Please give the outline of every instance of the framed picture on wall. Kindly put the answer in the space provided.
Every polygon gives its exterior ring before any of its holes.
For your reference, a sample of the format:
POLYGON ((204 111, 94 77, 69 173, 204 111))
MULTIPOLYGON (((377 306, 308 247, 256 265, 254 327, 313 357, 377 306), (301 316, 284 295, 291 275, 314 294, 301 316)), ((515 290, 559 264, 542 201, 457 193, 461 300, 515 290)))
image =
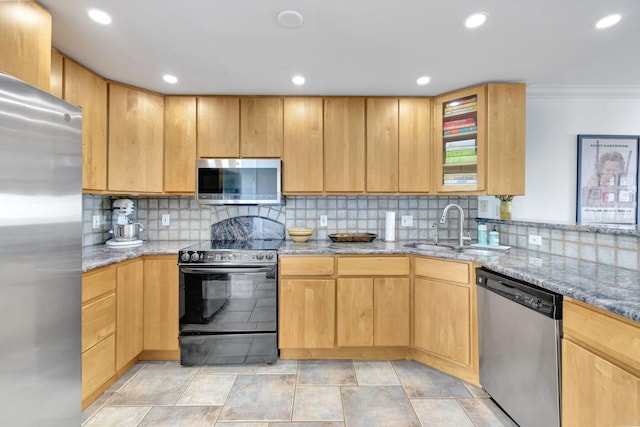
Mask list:
POLYGON ((599 135, 578 135, 578 151, 576 219, 578 224, 638 225, 638 208, 638 168, 640 136, 599 135))

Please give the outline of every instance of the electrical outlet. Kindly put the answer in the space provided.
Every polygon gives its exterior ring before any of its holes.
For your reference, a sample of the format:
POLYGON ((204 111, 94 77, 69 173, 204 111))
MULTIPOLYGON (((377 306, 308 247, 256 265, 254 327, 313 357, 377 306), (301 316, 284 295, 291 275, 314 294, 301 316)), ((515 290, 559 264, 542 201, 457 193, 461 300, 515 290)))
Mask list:
POLYGON ((93 218, 93 228, 95 229, 100 228, 100 216, 98 215, 94 215, 93 218))
POLYGON ((409 215, 403 215, 401 219, 401 225, 405 227, 409 227, 413 226, 413 216, 409 215))
POLYGON ((535 235, 529 235, 529 244, 532 245, 538 245, 538 246, 542 244, 542 240, 541 236, 535 235))
POLYGON ((171 225, 170 224, 170 214, 162 214, 162 225, 167 226, 171 225))
POLYGON ((320 218, 320 227, 327 227, 328 224, 327 215, 321 215, 320 218))

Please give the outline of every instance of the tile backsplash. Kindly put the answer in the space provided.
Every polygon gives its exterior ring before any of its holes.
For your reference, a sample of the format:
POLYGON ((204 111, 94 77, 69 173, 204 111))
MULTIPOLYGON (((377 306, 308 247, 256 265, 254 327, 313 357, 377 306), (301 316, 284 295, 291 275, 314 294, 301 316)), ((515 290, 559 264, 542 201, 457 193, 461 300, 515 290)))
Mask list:
MULTIPOLYGON (((437 226, 440 239, 456 239, 460 220, 455 212, 449 212, 445 225, 437 224, 443 209, 449 203, 459 204, 465 212, 464 228, 475 238, 475 218, 477 214, 477 197, 395 196, 287 196, 284 205, 268 206, 214 206, 197 204, 192 196, 152 197, 123 196, 132 199, 137 209, 130 221, 141 223, 144 228, 139 237, 144 240, 209 240, 211 225, 227 218, 247 215, 267 217, 282 223, 287 227, 314 227, 313 240, 325 240, 329 234, 347 232, 368 232, 378 234, 379 238, 384 238, 385 217, 387 211, 396 211, 396 239, 431 239, 435 233, 434 222, 437 226), (413 226, 401 227, 401 217, 412 215, 413 226), (170 214, 170 226, 162 225, 162 214, 170 214), (327 227, 319 227, 320 215, 327 215, 327 227)), ((83 195, 83 246, 105 243, 110 237, 109 231, 112 225, 111 204, 118 197, 99 195, 83 195), (101 217, 101 228, 92 229, 92 218, 96 215, 101 217)))
MULTIPOLYGON (((311 240, 326 240, 331 233, 357 232, 377 233, 379 240, 384 238, 386 211, 394 211, 396 215, 396 240, 431 240, 435 233, 434 222, 440 239, 454 240, 458 237, 459 219, 456 211, 449 211, 445 225, 438 223, 443 210, 447 204, 454 203, 462 207, 465 215, 464 230, 475 240, 477 236, 478 197, 472 196, 395 196, 287 196, 284 205, 268 206, 214 206, 197 204, 192 196, 128 197, 136 204, 136 212, 132 215, 131 222, 140 222, 145 229, 140 234, 141 240, 188 240, 201 241, 210 239, 211 225, 226 219, 241 216, 259 216, 266 217, 291 227, 310 227, 314 229, 311 240), (413 226, 401 226, 402 216, 412 216, 413 226), (162 214, 170 214, 170 225, 162 225, 162 214), (327 215, 327 227, 320 227, 320 215, 327 215)), ((567 226, 520 221, 481 220, 495 226, 500 230, 500 243, 504 245, 609 265, 634 269, 640 268, 640 246, 637 233, 607 232, 576 226, 567 226), (541 246, 529 245, 528 235, 542 236, 541 246)), ((99 195, 83 195, 83 246, 101 244, 110 238, 112 201, 118 197, 99 195), (101 226, 95 230, 92 226, 92 219, 96 214, 101 218, 101 226)))

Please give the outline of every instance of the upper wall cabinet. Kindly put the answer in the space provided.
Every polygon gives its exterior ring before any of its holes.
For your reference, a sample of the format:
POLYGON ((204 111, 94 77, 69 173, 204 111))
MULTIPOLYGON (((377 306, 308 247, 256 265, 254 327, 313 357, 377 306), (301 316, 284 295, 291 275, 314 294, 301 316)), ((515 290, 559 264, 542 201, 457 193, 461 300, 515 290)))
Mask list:
POLYGON ((240 99, 236 97, 198 97, 197 102, 197 158, 236 158, 240 156, 240 99))
POLYGON ((365 192, 365 99, 360 97, 330 97, 324 99, 324 168, 325 192, 342 193, 365 192))
POLYGON ((50 13, 34 1, 0 1, 0 61, 0 71, 4 72, 48 92, 50 88, 52 19, 50 13))
POLYGON ((164 98, 160 95, 113 83, 109 83, 109 139, 108 188, 109 192, 161 193, 163 189, 163 156, 163 140, 164 98))
POLYGON ((101 192, 107 190, 107 83, 103 78, 68 58, 64 58, 64 73, 63 98, 71 103, 82 107, 82 154, 83 160, 82 183, 83 191, 88 192, 97 191, 101 192))
POLYGON ((402 193, 427 193, 432 190, 431 186, 433 167, 431 136, 431 100, 427 98, 399 98, 398 161, 399 165, 398 176, 398 191, 402 193))
POLYGON ((368 98, 366 102, 366 160, 366 191, 373 193, 381 193, 398 192, 398 98, 368 98))
POLYGON ((240 137, 240 156, 249 158, 254 157, 262 158, 264 157, 281 158, 282 154, 283 138, 283 99, 279 97, 249 97, 240 99, 240 137))
POLYGON ((489 84, 458 91, 437 97, 435 101, 435 132, 434 157, 436 176, 435 186, 437 191, 443 193, 451 192, 499 195, 524 195, 525 137, 525 84, 489 84))
POLYGON ((196 96, 167 96, 165 100, 164 155, 164 192, 173 193, 195 193, 195 185, 196 133, 196 96))
POLYGON ((293 97, 284 99, 284 137, 283 160, 283 192, 288 194, 295 193, 321 193, 323 189, 323 102, 321 97, 293 97))

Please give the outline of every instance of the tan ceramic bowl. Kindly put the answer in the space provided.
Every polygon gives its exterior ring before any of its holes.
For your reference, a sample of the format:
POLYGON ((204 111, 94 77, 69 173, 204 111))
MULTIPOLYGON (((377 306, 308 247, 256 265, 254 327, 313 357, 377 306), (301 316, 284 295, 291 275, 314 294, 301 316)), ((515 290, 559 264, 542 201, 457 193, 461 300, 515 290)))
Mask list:
POLYGON ((305 242, 309 240, 313 231, 313 228, 293 227, 295 228, 288 228, 287 230, 291 239, 295 242, 305 242))

